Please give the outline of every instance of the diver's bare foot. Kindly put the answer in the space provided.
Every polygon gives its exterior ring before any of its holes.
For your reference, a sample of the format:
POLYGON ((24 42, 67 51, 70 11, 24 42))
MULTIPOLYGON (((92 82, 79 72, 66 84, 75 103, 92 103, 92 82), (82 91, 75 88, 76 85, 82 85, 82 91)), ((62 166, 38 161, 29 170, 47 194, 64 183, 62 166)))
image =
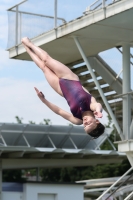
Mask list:
POLYGON ((27 37, 23 37, 25 38, 22 38, 21 42, 26 45, 28 45, 30 43, 30 39, 27 37))

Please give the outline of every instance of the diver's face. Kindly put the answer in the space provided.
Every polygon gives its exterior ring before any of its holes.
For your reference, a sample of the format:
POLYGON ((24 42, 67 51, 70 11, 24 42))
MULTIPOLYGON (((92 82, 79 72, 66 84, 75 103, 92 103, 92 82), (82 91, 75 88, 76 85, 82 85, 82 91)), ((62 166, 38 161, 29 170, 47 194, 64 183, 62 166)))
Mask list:
POLYGON ((86 133, 89 133, 95 129, 100 122, 98 121, 100 120, 98 120, 93 117, 89 116, 85 116, 83 120, 84 129, 86 133))

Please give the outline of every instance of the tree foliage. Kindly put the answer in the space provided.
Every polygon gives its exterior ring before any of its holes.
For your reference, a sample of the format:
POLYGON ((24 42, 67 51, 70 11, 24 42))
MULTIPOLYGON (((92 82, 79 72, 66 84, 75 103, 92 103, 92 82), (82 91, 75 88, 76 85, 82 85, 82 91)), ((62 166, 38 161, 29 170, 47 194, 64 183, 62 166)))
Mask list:
POLYGON ((73 182, 81 180, 86 180, 90 179, 103 178, 112 177, 121 176, 131 167, 130 164, 126 158, 122 163, 114 164, 107 164, 94 166, 82 167, 74 167, 60 168, 54 169, 56 168, 41 169, 41 173, 40 173, 43 179, 43 181, 48 182, 73 182))
POLYGON ((18 124, 24 124, 22 122, 23 118, 18 117, 20 116, 15 116, 16 120, 18 124))
POLYGON ((3 177, 2 175, 3 182, 22 182, 26 180, 25 178, 22 178, 22 171, 18 169, 19 170, 3 170, 3 175, 2 173, 3 177))

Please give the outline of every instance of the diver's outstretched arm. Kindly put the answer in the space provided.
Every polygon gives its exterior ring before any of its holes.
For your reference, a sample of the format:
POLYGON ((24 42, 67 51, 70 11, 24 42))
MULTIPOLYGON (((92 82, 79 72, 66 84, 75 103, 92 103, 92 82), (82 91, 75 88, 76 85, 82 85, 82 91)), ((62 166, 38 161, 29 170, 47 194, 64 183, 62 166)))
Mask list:
POLYGON ((55 113, 61 116, 65 119, 69 121, 74 124, 79 125, 83 124, 82 123, 82 120, 79 119, 74 117, 72 114, 67 112, 63 110, 59 107, 54 104, 53 104, 47 100, 46 99, 43 93, 41 92, 36 88, 35 89, 37 94, 41 101, 55 113))

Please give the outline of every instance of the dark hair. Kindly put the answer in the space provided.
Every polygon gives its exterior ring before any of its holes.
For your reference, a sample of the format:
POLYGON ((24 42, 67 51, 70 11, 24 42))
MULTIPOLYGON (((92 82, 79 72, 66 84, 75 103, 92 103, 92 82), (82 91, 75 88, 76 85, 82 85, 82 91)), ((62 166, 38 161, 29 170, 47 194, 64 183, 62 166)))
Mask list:
POLYGON ((105 127, 104 128, 103 124, 99 123, 95 129, 89 133, 88 134, 95 139, 102 135, 104 133, 105 127))

